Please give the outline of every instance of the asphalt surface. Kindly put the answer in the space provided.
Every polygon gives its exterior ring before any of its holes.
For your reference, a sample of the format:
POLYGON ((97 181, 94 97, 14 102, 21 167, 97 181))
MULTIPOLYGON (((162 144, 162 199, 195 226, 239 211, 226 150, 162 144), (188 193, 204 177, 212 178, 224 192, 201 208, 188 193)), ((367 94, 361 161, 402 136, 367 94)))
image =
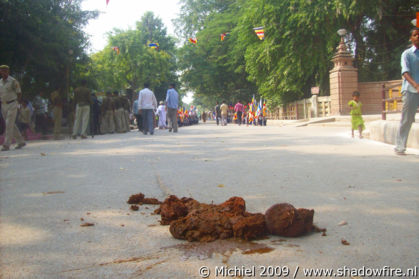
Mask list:
MULTIPOLYGON (((92 139, 30 142, 24 149, 0 152, 0 278, 201 278, 199 270, 203 265, 209 268, 211 278, 230 278, 235 275, 240 278, 289 277, 304 278, 304 268, 350 268, 359 269, 384 268, 401 268, 403 272, 419 263, 419 150, 408 150, 408 156, 395 156, 392 146, 367 140, 351 139, 349 128, 319 126, 297 127, 285 126, 251 127, 231 125, 219 127, 212 123, 188 127, 182 127, 177 134, 157 130, 154 136, 145 136, 137 132, 98 136, 92 139), (273 204, 283 202, 315 210, 314 223, 327 229, 327 236, 315 233, 299 238, 287 238, 274 236, 250 243, 233 241, 218 242, 207 244, 190 244, 172 237, 167 226, 159 225, 159 215, 152 214, 156 206, 144 205, 136 212, 130 210, 126 202, 131 194, 140 193, 163 200, 170 194, 189 197, 208 203, 220 203, 233 196, 244 197, 249 212, 264 212, 273 204), (223 277, 222 267, 234 268, 223 277), (95 224, 88 227, 79 226, 86 222, 95 224), (346 240, 351 245, 342 245, 342 239, 346 240)), ((359 275, 346 272, 342 278, 350 278, 359 275)))

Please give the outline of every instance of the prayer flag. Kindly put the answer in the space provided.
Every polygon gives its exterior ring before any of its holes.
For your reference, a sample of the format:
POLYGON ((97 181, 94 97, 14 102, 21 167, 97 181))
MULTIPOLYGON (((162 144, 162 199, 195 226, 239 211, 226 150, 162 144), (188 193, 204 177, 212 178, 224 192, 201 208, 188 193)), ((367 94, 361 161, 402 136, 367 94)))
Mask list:
POLYGON ((151 43, 148 45, 151 49, 152 48, 157 50, 159 48, 159 44, 157 43, 151 43))
POLYGON ((253 28, 253 29, 260 40, 264 40, 264 27, 255 27, 257 28, 253 28))
POLYGON ((259 104, 257 108, 257 113, 255 114, 259 117, 261 115, 262 111, 262 100, 261 98, 259 104))
POLYGON ((197 38, 189 38, 189 42, 191 42, 193 44, 197 44, 197 38))
POLYGON ((225 37, 231 33, 222 33, 220 34, 221 40, 222 41, 224 41, 225 37))
POLYGON ((113 49, 111 50, 114 50, 118 55, 120 52, 119 47, 115 46, 111 48, 113 49))

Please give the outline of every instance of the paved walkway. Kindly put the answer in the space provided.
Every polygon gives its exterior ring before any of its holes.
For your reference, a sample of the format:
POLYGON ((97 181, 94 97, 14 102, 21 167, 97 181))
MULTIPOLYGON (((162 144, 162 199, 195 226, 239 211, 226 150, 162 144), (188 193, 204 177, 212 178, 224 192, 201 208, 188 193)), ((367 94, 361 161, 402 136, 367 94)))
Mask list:
POLYGON ((231 125, 222 128, 209 123, 179 129, 179 134, 170 134, 166 131, 157 131, 154 136, 144 136, 138 132, 100 136, 83 140, 45 141, 31 142, 21 150, 0 153, 0 278, 200 278, 198 271, 201 266, 208 266, 213 279, 216 266, 256 268, 256 278, 260 278, 260 266, 279 266, 289 268, 292 276, 298 266, 297 278, 304 278, 302 269, 312 267, 326 268, 353 267, 380 268, 384 266, 407 269, 419 262, 419 194, 418 183, 419 150, 409 150, 409 155, 401 157, 394 155, 392 146, 367 140, 351 139, 349 130, 341 127, 250 127, 231 125), (220 203, 232 196, 244 197, 249 212, 263 212, 275 203, 288 202, 298 207, 313 208, 315 212, 314 220, 318 226, 327 228, 327 236, 315 234, 299 238, 272 237, 252 243, 228 242, 205 244, 189 244, 172 238, 167 227, 158 225, 159 216, 152 214, 155 206, 142 206, 138 212, 130 211, 126 201, 130 195, 139 192, 162 200, 169 194, 192 197, 202 202, 220 203), (273 247, 273 251, 265 253, 255 244, 273 247), (95 223, 93 227, 80 227, 83 222, 95 223), (349 246, 340 244, 343 238, 349 242, 349 246), (343 220, 348 224, 338 226, 343 220))

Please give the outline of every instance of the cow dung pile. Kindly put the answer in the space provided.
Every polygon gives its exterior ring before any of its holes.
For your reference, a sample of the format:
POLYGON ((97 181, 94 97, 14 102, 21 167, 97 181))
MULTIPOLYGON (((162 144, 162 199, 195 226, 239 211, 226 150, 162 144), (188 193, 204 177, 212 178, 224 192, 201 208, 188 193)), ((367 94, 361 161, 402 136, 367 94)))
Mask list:
POLYGON ((250 213, 246 211, 245 199, 238 197, 232 197, 226 201, 220 204, 209 204, 201 203, 191 198, 184 197, 180 199, 174 195, 169 196, 163 203, 159 202, 155 199, 146 199, 142 193, 130 196, 128 203, 133 204, 142 204, 146 201, 152 200, 154 204, 160 204, 159 208, 155 210, 155 214, 161 214, 161 225, 170 225, 170 232, 174 238, 190 241, 210 242, 219 239, 237 238, 247 240, 259 239, 265 237, 269 234, 288 237, 298 237, 313 231, 325 231, 325 229, 318 229, 313 224, 314 210, 305 209, 303 208, 297 209, 289 203, 281 203, 271 206, 264 214, 260 213, 250 213))

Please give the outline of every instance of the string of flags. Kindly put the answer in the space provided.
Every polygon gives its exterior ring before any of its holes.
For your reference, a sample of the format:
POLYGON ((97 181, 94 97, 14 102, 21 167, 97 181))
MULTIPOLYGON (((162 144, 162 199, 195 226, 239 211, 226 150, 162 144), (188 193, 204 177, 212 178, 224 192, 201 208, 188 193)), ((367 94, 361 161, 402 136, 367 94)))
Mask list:
MULTIPOLYGON (((257 36, 260 40, 264 40, 265 36, 264 28, 262 25, 261 27, 257 27, 253 28, 254 31, 257 36)), ((229 32, 225 32, 220 34, 220 40, 223 41, 224 41, 227 36, 231 34, 229 32)), ((197 44, 198 40, 197 38, 189 38, 188 41, 193 44, 197 44)))

